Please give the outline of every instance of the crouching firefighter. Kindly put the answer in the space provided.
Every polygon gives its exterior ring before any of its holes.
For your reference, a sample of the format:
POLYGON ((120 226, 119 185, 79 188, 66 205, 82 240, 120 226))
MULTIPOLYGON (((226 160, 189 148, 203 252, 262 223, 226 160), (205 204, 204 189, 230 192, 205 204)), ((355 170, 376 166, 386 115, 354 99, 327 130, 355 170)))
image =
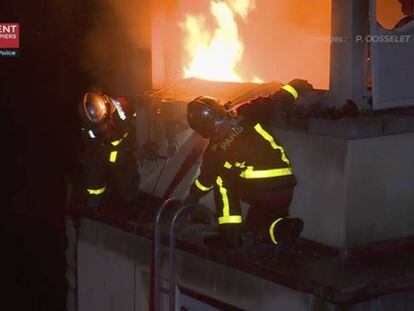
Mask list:
POLYGON ((298 238, 303 229, 303 220, 289 217, 289 205, 292 199, 294 187, 296 183, 289 158, 283 146, 269 130, 269 123, 273 121, 278 105, 292 105, 298 97, 312 90, 312 86, 304 80, 294 80, 279 91, 266 98, 258 98, 229 111, 215 99, 208 97, 198 97, 187 105, 187 116, 190 127, 203 137, 209 139, 209 143, 204 153, 199 175, 192 185, 185 203, 195 203, 213 188, 219 227, 218 235, 208 236, 204 239, 205 245, 234 248, 240 246, 243 220, 241 208, 241 201, 248 204, 249 208, 244 227, 249 232, 273 244, 290 245, 298 238))
POLYGON ((126 98, 116 98, 103 94, 88 92, 84 96, 80 106, 80 112, 82 123, 82 136, 84 144, 81 161, 84 187, 83 191, 87 206, 94 208, 102 207, 103 202, 120 204, 124 206, 135 203, 138 198, 138 188, 140 180, 135 159, 135 109, 132 103, 126 98))

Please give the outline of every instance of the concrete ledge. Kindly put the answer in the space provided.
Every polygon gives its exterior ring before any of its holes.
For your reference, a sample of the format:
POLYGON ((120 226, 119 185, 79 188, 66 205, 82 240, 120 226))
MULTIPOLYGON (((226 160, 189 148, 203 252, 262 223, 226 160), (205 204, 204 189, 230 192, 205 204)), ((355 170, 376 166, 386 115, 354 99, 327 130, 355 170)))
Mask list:
POLYGON ((386 135, 394 134, 398 134, 408 132, 414 132, 414 116, 395 116, 393 117, 389 117, 384 119, 383 122, 383 133, 386 135))
MULTIPOLYGON (((340 250, 304 240, 298 246, 294 253, 284 258, 265 258, 259 246, 253 250, 245 249, 229 252, 205 248, 196 237, 194 229, 189 235, 187 226, 187 234, 182 235, 195 237, 191 240, 180 240, 178 246, 181 251, 178 257, 178 278, 180 286, 187 288, 224 303, 245 309, 260 298, 262 310, 271 310, 275 302, 284 304, 290 301, 296 305, 292 310, 312 310, 311 305, 316 303, 353 305, 359 302, 371 300, 382 295, 388 295, 414 287, 414 238, 402 241, 398 244, 394 241, 387 244, 374 244, 368 247, 340 250)), ((149 277, 149 268, 152 256, 151 233, 147 230, 153 226, 149 218, 141 218, 142 223, 137 223, 132 226, 130 221, 125 221, 125 228, 129 227, 129 233, 105 224, 95 215, 96 222, 82 217, 78 260, 79 268, 79 284, 83 283, 79 289, 80 294, 79 301, 88 300, 91 296, 87 291, 95 291, 95 286, 105 282, 102 277, 117 281, 108 288, 120 289, 116 282, 127 282, 132 285, 129 274, 130 268, 117 268, 112 272, 105 268, 105 274, 98 277, 90 276, 107 265, 125 264, 139 266, 141 280, 138 284, 148 295, 149 277), (134 237, 137 227, 139 232, 148 232, 149 236, 134 237), (102 257, 105 252, 112 254, 106 260, 102 257), (95 254, 86 256, 82 252, 95 254), (112 273, 117 273, 113 278, 112 273)), ((106 220, 112 218, 107 214, 106 220)))
MULTIPOLYGON (((291 213, 304 219, 305 224, 304 237, 321 243, 339 248, 345 248, 414 235, 414 189, 412 185, 414 178, 414 132, 355 139, 350 139, 312 134, 299 131, 275 129, 275 134, 283 143, 291 160, 293 169, 298 181, 291 207, 291 213)), ((374 122, 373 127, 377 127, 374 122)))
POLYGON ((354 140, 380 136, 398 134, 414 132, 414 116, 396 115, 389 115, 379 116, 337 119, 307 118, 298 118, 278 117, 275 122, 276 128, 280 129, 303 132, 307 133, 346 139, 349 140, 354 140))

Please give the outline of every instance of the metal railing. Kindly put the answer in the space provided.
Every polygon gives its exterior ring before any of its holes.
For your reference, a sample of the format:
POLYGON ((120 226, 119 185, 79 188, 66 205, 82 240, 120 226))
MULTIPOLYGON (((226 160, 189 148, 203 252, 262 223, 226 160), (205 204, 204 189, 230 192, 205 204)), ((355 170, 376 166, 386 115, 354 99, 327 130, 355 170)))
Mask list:
POLYGON ((168 275, 168 282, 169 286, 167 290, 161 287, 161 266, 162 262, 161 249, 162 244, 161 237, 161 217, 166 207, 172 203, 183 204, 178 198, 170 198, 165 200, 161 207, 158 209, 155 220, 154 237, 154 311, 160 311, 161 303, 161 292, 168 292, 169 311, 173 311, 176 307, 176 273, 175 269, 176 255, 176 224, 181 215, 185 212, 189 212, 193 208, 197 206, 197 204, 189 204, 181 206, 172 216, 169 233, 169 252, 168 275))

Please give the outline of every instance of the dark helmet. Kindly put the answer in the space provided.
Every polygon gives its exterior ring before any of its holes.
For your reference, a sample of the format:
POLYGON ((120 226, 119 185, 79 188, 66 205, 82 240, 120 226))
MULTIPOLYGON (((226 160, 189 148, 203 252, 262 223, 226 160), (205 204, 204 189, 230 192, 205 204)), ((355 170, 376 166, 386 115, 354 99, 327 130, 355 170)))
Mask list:
POLYGON ((219 101, 210 97, 202 96, 195 99, 188 104, 187 109, 187 119, 190 127, 203 137, 205 138, 209 138, 213 137, 220 127, 224 120, 227 114, 227 112, 224 106, 220 105, 219 101))
POLYGON ((99 94, 95 93, 87 92, 84 96, 81 104, 80 111, 82 118, 87 122, 93 124, 98 124, 107 116, 108 112, 108 107, 105 98, 99 94))

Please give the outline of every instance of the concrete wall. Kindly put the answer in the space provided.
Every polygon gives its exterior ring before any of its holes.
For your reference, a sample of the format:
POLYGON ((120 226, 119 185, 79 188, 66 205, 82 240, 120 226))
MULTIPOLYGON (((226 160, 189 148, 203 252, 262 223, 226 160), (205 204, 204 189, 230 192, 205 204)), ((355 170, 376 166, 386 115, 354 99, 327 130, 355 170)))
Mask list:
POLYGON ((303 236, 315 241, 334 246, 344 246, 346 242, 346 171, 347 141, 344 139, 324 136, 312 135, 306 133, 278 130, 275 135, 284 143, 298 181, 295 191, 294 198, 290 208, 291 214, 303 218, 305 225, 303 236))
POLYGON ((77 273, 78 262, 77 257, 77 250, 78 234, 74 222, 71 218, 67 217, 65 220, 66 234, 67 239, 66 254, 66 268, 67 294, 67 311, 78 311, 78 291, 77 286, 78 282, 77 273))
POLYGON ((366 108, 367 104, 363 97, 367 94, 367 65, 366 61, 367 55, 367 42, 359 43, 354 40, 357 35, 364 36, 368 34, 369 29, 368 18, 368 13, 369 5, 368 0, 332 0, 332 33, 331 56, 330 98, 330 105, 341 106, 348 98, 357 103, 359 107, 366 108))
POLYGON ((77 248, 78 256, 78 301, 79 311, 125 311, 148 310, 149 284, 149 269, 151 258, 151 242, 134 236, 114 228, 94 222, 84 220, 81 226, 77 248))
POLYGON ((412 144, 414 133, 391 135, 353 140, 282 130, 276 130, 277 135, 284 143, 291 160, 298 182, 291 208, 292 214, 302 217, 305 222, 304 237, 332 246, 343 248, 407 236, 414 234, 414 189, 413 185, 414 175, 414 144, 412 144))
MULTIPOLYGON (((79 311, 90 311, 95 310, 110 311, 135 310, 148 310, 149 288, 149 275, 152 252, 152 244, 149 240, 131 235, 120 230, 97 222, 83 219, 79 235, 78 248, 78 293, 79 311)), ((285 310, 307 310, 306 306, 312 302, 312 295, 301 293, 238 271, 186 253, 178 252, 177 263, 178 283, 195 291, 231 305, 250 310, 274 310, 275 304, 285 310)), ((166 263, 164 259, 163 273, 167 276, 166 263)), ((188 301, 187 297, 182 301, 188 301)))
MULTIPOLYGON (((78 257, 78 281, 79 311, 111 310, 118 311, 126 310, 130 311, 143 310, 148 310, 150 267, 152 252, 152 243, 148 240, 122 231, 104 224, 82 218, 77 247, 78 257)), ((245 310, 279 310, 300 311, 311 310, 315 311, 342 310, 352 311, 369 310, 411 310, 414 305, 414 292, 410 291, 381 297, 370 301, 346 307, 342 307, 320 299, 310 294, 299 292, 223 265, 212 262, 184 252, 177 252, 177 282, 179 286, 183 286, 204 295, 245 310)), ((198 306, 193 310, 214 310, 192 299, 191 304, 198 306)), ((191 299, 184 297, 179 305, 182 306, 191 299)), ((163 276, 167 275, 165 257, 164 259, 163 276)))
POLYGON ((414 146, 413 142, 414 132, 405 134, 395 135, 348 141, 347 167, 347 174, 346 233, 346 246, 360 245, 376 241, 398 238, 414 234, 414 146))

